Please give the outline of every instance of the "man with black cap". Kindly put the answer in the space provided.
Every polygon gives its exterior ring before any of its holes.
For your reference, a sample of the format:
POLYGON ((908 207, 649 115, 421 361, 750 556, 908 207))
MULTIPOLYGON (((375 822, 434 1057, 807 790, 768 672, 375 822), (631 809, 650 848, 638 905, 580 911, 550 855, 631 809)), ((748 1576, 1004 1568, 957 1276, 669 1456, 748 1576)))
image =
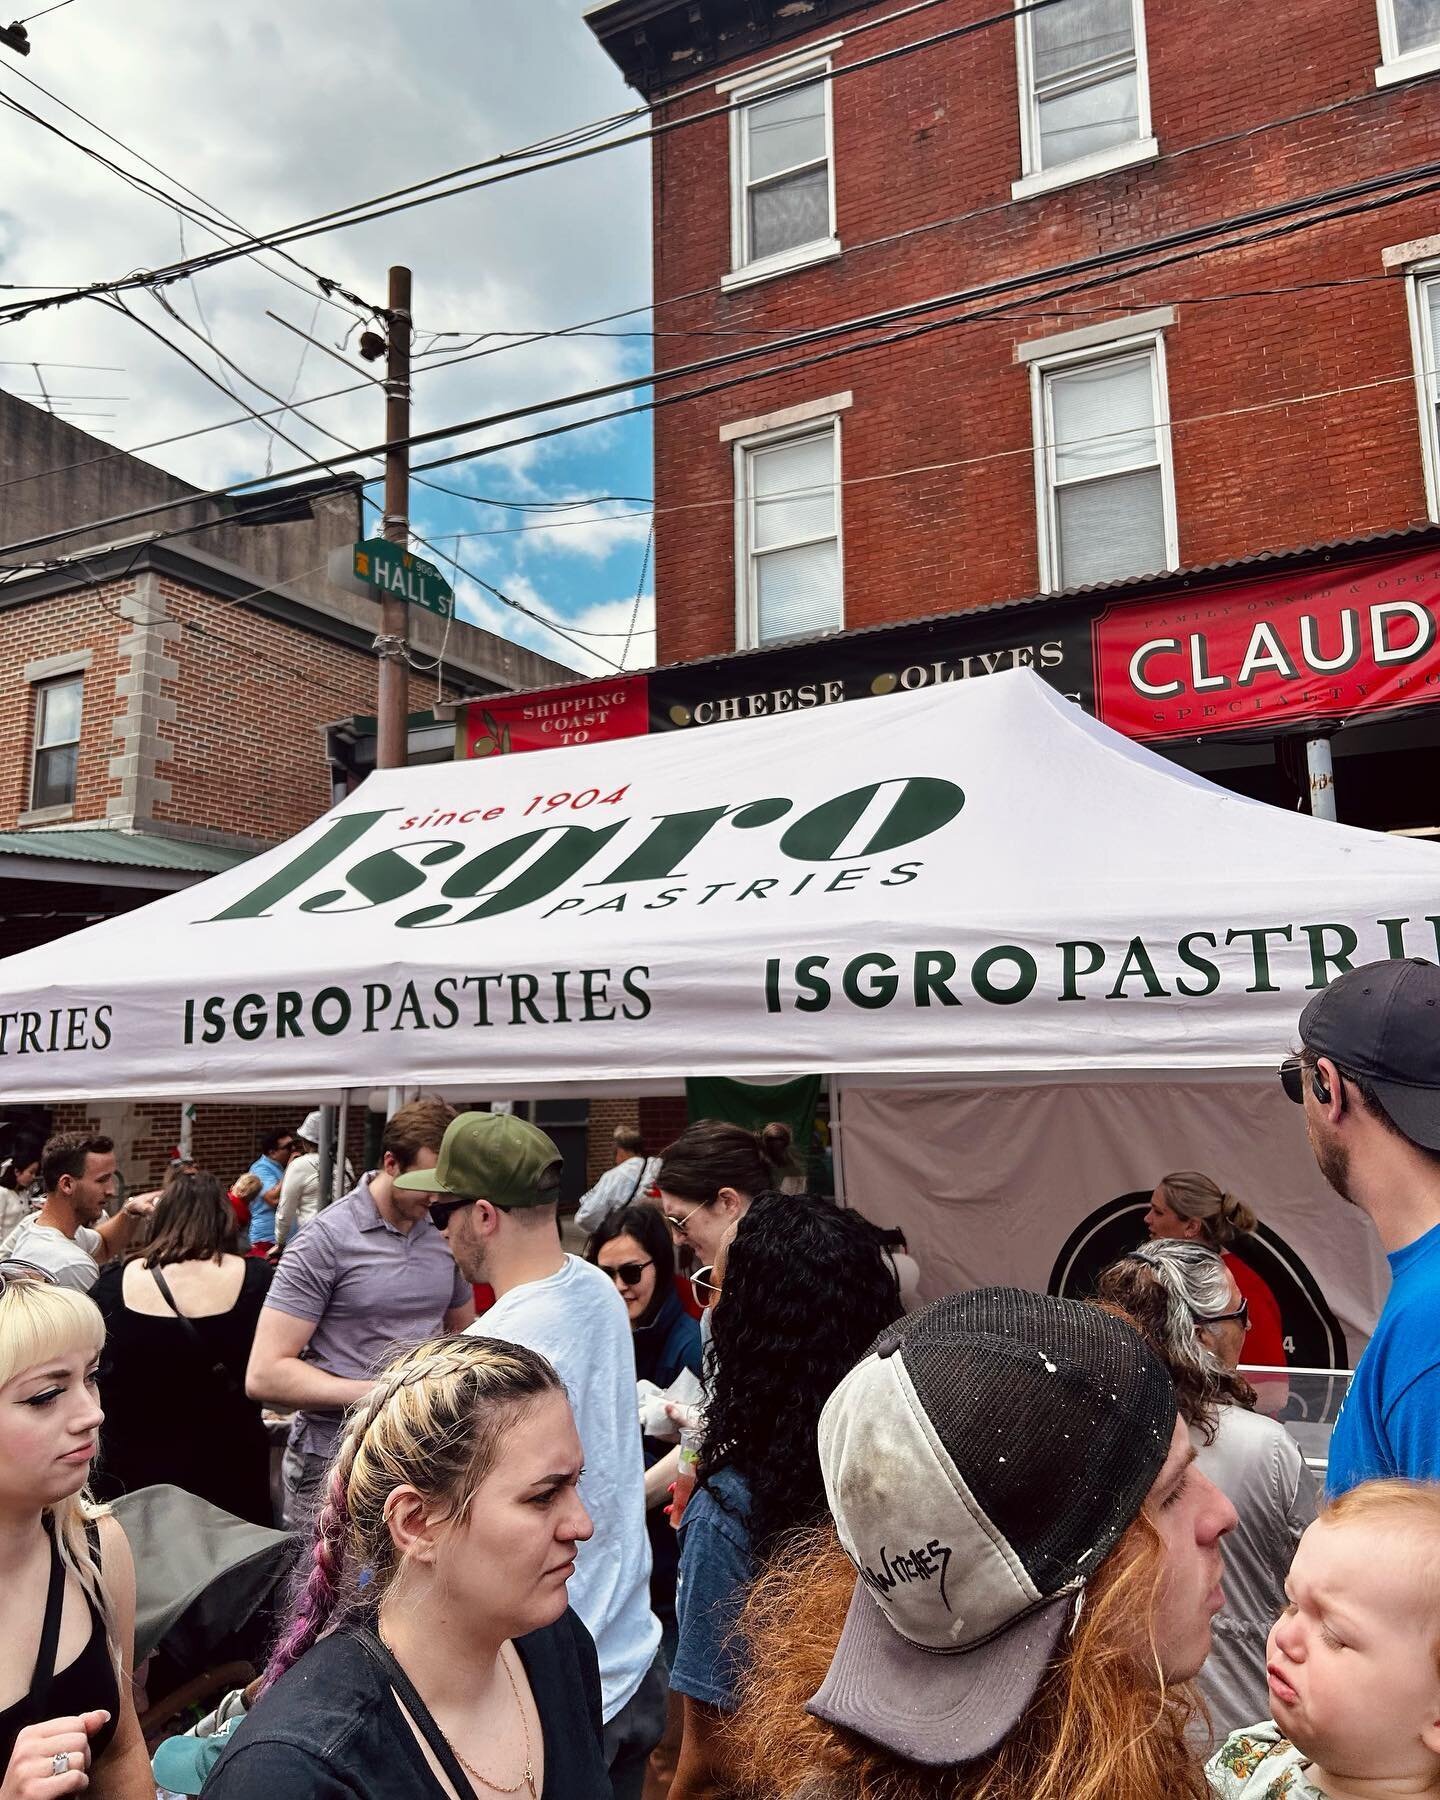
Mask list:
POLYGON ((579 1546, 568 1595, 595 1642, 601 1679, 606 1758, 616 1800, 640 1800, 648 1758, 664 1730, 668 1689, 659 1622, 649 1605, 650 1550, 645 1521, 643 1450, 636 1407, 634 1355, 628 1312, 612 1280, 600 1269, 563 1251, 556 1221, 562 1158, 554 1142, 530 1123, 507 1114, 464 1112, 448 1125, 435 1166, 396 1177, 395 1188, 429 1196, 431 1221, 445 1234, 458 1268, 469 1281, 492 1285, 497 1302, 469 1331, 525 1345, 547 1357, 557 1369, 570 1399, 586 1462, 579 1492, 594 1525, 594 1536, 579 1546))
POLYGON ((1392 1288, 1370 1343, 1358 1364, 1331 1441, 1326 1487, 1333 1495, 1373 1478, 1440 1479, 1440 967, 1419 959, 1375 962, 1346 972, 1308 1004, 1300 1019, 1301 1055, 1287 1059, 1280 1072, 1289 1098, 1303 1105, 1307 1132, 1321 1172, 1341 1197, 1364 1211, 1376 1227, 1392 1271, 1392 1288))

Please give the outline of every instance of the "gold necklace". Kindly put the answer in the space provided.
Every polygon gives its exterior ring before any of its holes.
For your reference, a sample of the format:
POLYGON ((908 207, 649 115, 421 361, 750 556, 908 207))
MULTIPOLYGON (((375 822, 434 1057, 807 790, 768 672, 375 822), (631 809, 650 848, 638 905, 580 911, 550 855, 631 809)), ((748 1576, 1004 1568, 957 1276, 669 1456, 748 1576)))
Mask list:
POLYGON ((445 1742, 463 1769, 494 1792, 503 1795, 518 1794, 524 1786, 527 1790, 531 1800, 539 1800, 533 1770, 533 1755, 527 1715, 511 1670, 502 1650, 499 1659, 505 1671, 521 1720, 525 1743, 525 1762, 521 1778, 511 1786, 502 1785, 478 1769, 465 1758, 443 1730, 437 1725, 445 1742))

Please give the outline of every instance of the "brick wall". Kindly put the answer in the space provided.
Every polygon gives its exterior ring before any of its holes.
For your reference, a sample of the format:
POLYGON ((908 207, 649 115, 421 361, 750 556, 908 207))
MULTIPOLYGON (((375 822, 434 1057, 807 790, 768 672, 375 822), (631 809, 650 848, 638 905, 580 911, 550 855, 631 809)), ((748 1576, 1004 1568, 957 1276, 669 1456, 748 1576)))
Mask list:
POLYGON ((587 1180, 591 1185, 614 1163, 614 1131, 622 1127, 637 1128, 639 1123, 639 1105, 635 1100, 620 1100, 605 1099, 592 1101, 589 1106, 587 1144, 587 1180))
MULTIPOLYGON (((843 417, 845 625, 860 626, 1024 596, 1038 590, 1030 389, 1016 344, 1155 306, 1177 306, 1166 341, 1182 566, 1399 527, 1426 516, 1404 282, 1382 276, 1381 249, 1436 231, 1433 200, 1421 198, 1222 255, 1209 255, 1058 298, 1016 300, 1008 316, 965 325, 664 409, 656 415, 656 492, 660 511, 656 550, 660 660, 686 659, 734 647, 733 453, 717 439, 720 426, 849 389, 855 400, 843 417)), ((1380 54, 1374 6, 1350 0, 1280 0, 1268 7, 1197 3, 1147 8, 1151 108, 1160 160, 1014 203, 1009 185, 1021 174, 1014 34, 1008 24, 838 80, 832 88, 840 258, 722 296, 716 286, 729 265, 728 122, 720 118, 659 139, 654 160, 655 294, 698 296, 658 309, 665 332, 736 333, 736 338, 661 336, 656 358, 671 365, 746 343, 744 334, 806 329, 1098 254, 1433 159, 1440 153, 1436 81, 1377 91, 1373 76, 1380 54)), ((907 17, 843 43, 836 68, 924 35, 926 23, 907 17)), ((662 118, 711 108, 718 97, 709 90, 656 112, 662 118)), ((956 0, 944 23, 989 15, 987 0, 956 0)), ((880 4, 844 18, 846 27, 894 9, 880 4)))
POLYGON ((118 704, 114 690, 121 664, 116 644, 127 627, 117 611, 120 599, 130 591, 130 583, 105 584, 93 593, 74 593, 0 612, 0 691, 5 697, 0 710, 0 830, 12 830, 29 807, 35 720, 33 694, 25 680, 25 667, 36 660, 91 650, 91 662, 83 674, 81 733, 74 818, 104 821, 109 801, 119 790, 108 771, 118 704))
POLYGON ((684 1097, 651 1097, 641 1099, 638 1104, 639 1125, 651 1154, 660 1154, 684 1131, 688 1123, 687 1104, 684 1097))

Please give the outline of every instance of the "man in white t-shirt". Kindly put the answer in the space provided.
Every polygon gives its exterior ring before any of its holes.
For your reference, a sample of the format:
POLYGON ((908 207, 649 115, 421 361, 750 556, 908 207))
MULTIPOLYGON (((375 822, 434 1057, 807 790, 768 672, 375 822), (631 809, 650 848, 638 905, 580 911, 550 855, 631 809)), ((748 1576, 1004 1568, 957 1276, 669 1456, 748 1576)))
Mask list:
POLYGON ((594 1537, 580 1546, 569 1590, 571 1603, 595 1640, 601 1677, 606 1756, 616 1800, 640 1800, 648 1757, 665 1728, 667 1684, 659 1624, 649 1606, 650 1551, 645 1522, 643 1454, 636 1399, 634 1353, 628 1314, 610 1277, 562 1250, 557 1221, 561 1159, 554 1141, 525 1121, 509 1115, 466 1112, 448 1125, 435 1168, 397 1176, 394 1186, 431 1196, 431 1219, 445 1233, 457 1265, 467 1280, 489 1283, 498 1295, 495 1306, 468 1329, 473 1333, 524 1344, 553 1362, 569 1394, 586 1462, 579 1492, 594 1523, 594 1537))
POLYGON ((41 1173, 46 1197, 41 1211, 21 1223, 6 1247, 6 1259, 38 1267, 50 1273, 58 1283, 87 1293, 98 1278, 100 1265, 124 1251, 138 1222, 153 1212, 154 1196, 134 1197, 112 1216, 105 1216, 116 1191, 116 1161, 112 1139, 92 1133, 64 1133, 49 1138, 41 1154, 41 1173))

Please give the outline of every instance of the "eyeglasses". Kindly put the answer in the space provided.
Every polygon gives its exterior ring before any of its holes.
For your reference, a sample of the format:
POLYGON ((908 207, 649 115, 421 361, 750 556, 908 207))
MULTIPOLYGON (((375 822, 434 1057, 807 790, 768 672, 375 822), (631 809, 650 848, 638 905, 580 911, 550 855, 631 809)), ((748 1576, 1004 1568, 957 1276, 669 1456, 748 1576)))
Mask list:
POLYGON ((1285 1059, 1281 1064, 1278 1072, 1281 1083, 1287 1098, 1297 1105, 1303 1105, 1304 1095, 1304 1067, 1300 1058, 1293 1056, 1285 1059))
POLYGON ((690 1283, 692 1290, 703 1306, 710 1306, 719 1298, 723 1286, 723 1282, 713 1280, 714 1265, 706 1265, 691 1274, 690 1283))
POLYGON ((474 1198, 470 1196, 438 1198, 429 1204, 429 1217, 438 1230, 444 1231, 455 1213, 474 1204, 474 1198))
POLYGON ((685 1235, 688 1222, 694 1213, 712 1204, 718 1196, 713 1196, 693 1206, 686 1214, 678 1218, 668 1213, 664 1214, 665 1220, 671 1231, 677 1238, 685 1235))
POLYGON ((645 1269, 655 1267, 653 1260, 648 1260, 641 1262, 630 1262, 612 1267, 600 1265, 602 1272, 611 1277, 618 1285, 633 1286, 637 1284, 645 1269))
POLYGON ((1196 1324, 1204 1326, 1217 1326, 1229 1322, 1235 1322, 1248 1332, 1251 1322, 1248 1301, 1242 1298, 1239 1307, 1233 1311, 1217 1315, 1204 1315, 1192 1312, 1192 1318, 1196 1324))

